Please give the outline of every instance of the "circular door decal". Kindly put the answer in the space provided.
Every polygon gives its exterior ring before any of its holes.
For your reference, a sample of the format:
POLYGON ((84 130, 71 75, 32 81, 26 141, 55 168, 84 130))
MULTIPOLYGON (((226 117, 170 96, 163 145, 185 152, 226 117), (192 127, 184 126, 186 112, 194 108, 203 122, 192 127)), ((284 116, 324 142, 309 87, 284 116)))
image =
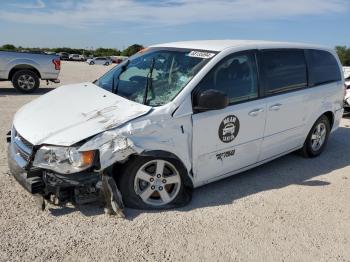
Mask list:
POLYGON ((222 121, 219 128, 218 133, 220 140, 225 143, 228 143, 234 140, 238 134, 240 126, 240 124, 239 120, 236 116, 232 115, 228 115, 230 116, 225 117, 222 121))

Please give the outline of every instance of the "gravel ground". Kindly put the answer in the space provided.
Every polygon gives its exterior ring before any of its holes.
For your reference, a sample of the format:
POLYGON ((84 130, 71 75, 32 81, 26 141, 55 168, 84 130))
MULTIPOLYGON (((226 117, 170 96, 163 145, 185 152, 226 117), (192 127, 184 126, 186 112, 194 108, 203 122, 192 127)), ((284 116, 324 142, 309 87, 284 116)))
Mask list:
MULTIPOLYGON (((45 211, 39 212, 33 199, 7 172, 5 133, 10 129, 12 119, 16 111, 24 104, 49 91, 51 88, 41 88, 35 95, 23 95, 16 93, 9 82, 1 82, 0 88, 0 173, 0 261, 7 261, 89 261, 93 260, 136 261, 144 260, 157 261, 299 261, 350 261, 350 153, 350 120, 343 119, 340 129, 333 134, 323 155, 314 159, 305 159, 295 154, 291 154, 242 174, 196 189, 191 203, 183 208, 162 212, 139 211, 127 209, 125 220, 105 215, 100 205, 86 205, 76 208, 72 206, 61 208, 51 206, 45 211)), ((111 67, 92 66, 82 63, 63 62, 61 76, 62 84, 93 80, 111 67)))

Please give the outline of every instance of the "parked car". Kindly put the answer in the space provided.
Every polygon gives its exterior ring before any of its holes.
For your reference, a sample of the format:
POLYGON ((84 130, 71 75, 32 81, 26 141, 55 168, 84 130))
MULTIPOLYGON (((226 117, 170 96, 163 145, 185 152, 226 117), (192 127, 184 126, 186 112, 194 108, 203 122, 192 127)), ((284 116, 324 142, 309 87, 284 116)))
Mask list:
POLYGON ((56 55, 48 55, 44 53, 15 52, 14 52, 0 51, 0 81, 12 81, 14 87, 19 91, 23 93, 30 93, 40 87, 40 79, 51 81, 57 83, 59 82, 58 78, 61 67, 60 58, 56 55))
POLYGON ((344 116, 349 116, 350 114, 350 67, 346 67, 342 68, 344 69, 345 87, 344 105, 344 116))
POLYGON ((119 64, 128 59, 128 57, 124 56, 111 56, 110 58, 112 62, 112 63, 119 64))
POLYGON ((39 54, 47 54, 43 51, 39 50, 21 50, 17 52, 24 53, 39 54))
POLYGON ((334 50, 313 45, 260 41, 198 41, 171 43, 153 46, 115 67, 93 83, 86 83, 63 86, 31 102, 16 113, 9 137, 8 163, 12 174, 30 193, 43 195, 44 199, 62 203, 69 201, 76 203, 96 200, 99 192, 105 192, 107 207, 118 213, 124 204, 132 208, 156 209, 169 208, 186 204, 191 198, 192 189, 252 168, 294 151, 298 150, 306 157, 317 157, 324 151, 330 134, 338 128, 343 112, 343 93, 344 81, 339 60, 334 50))
POLYGON ((69 60, 74 61, 86 61, 86 60, 85 56, 77 54, 70 54, 69 56, 69 60))
POLYGON ((87 60, 86 62, 90 65, 96 65, 94 64, 104 65, 108 66, 109 65, 112 63, 111 59, 107 57, 95 57, 97 58, 92 58, 87 60))
POLYGON ((65 52, 61 52, 57 54, 59 55, 61 60, 66 61, 70 60, 69 59, 69 54, 65 52))

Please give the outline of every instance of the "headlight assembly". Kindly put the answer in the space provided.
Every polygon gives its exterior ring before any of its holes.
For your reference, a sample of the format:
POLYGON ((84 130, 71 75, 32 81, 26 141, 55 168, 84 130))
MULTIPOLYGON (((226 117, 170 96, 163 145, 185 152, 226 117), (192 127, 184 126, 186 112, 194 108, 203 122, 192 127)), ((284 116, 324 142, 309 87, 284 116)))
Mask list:
POLYGON ((94 161, 95 151, 79 151, 74 147, 45 146, 42 146, 36 153, 34 161, 33 166, 52 170, 58 173, 67 174, 79 172, 91 167, 94 161))

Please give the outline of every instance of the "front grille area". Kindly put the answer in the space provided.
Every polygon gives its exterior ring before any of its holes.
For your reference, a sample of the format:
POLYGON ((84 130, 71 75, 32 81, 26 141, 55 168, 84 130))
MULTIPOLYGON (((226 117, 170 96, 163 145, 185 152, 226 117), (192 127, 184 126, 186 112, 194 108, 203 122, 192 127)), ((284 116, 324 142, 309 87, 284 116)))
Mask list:
POLYGON ((25 144, 28 148, 32 149, 33 147, 33 146, 30 142, 25 139, 17 132, 15 132, 17 137, 21 140, 23 144, 25 144))
POLYGON ((17 147, 16 147, 18 155, 19 155, 27 162, 29 162, 30 159, 30 155, 29 155, 22 151, 17 147))
POLYGON ((33 151, 33 144, 32 144, 21 136, 17 131, 13 128, 12 142, 14 146, 15 153, 20 157, 27 163, 29 162, 33 151))

